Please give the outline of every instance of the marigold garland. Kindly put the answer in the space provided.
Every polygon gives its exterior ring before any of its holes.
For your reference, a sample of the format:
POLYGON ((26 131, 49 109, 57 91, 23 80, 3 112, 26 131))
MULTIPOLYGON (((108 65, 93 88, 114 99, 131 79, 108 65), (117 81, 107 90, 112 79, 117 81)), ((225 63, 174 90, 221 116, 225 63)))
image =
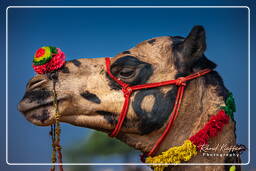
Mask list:
MULTIPOLYGON (((146 163, 167 163, 165 164, 171 163, 175 163, 177 164, 181 162, 182 161, 186 161, 190 160, 193 156, 197 154, 197 147, 189 140, 185 140, 183 144, 184 145, 172 147, 168 150, 164 152, 160 155, 155 157, 147 157, 146 159, 146 163)), ((169 165, 154 165, 151 167, 153 167, 155 171, 161 171, 166 167, 169 165)))
POLYGON ((225 124, 227 124, 229 121, 229 117, 225 112, 224 110, 220 110, 217 115, 213 115, 205 126, 198 132, 193 136, 188 139, 191 140, 192 143, 196 145, 198 150, 200 150, 202 146, 202 145, 207 144, 210 137, 214 137, 215 136, 221 131, 225 124))
MULTIPOLYGON (((187 161, 197 154, 197 150, 200 150, 203 144, 208 144, 209 137, 210 138, 216 136, 220 132, 221 132, 224 126, 224 125, 228 124, 230 117, 233 121, 233 114, 236 110, 234 99, 232 95, 232 93, 229 93, 227 98, 225 102, 226 106, 222 106, 221 108, 216 115, 213 115, 210 119, 204 126, 201 130, 200 130, 194 135, 187 140, 184 141, 183 145, 179 146, 172 147, 168 150, 164 152, 160 155, 153 157, 150 156, 146 158, 145 162, 147 163, 162 164, 175 163, 177 164, 183 161, 187 161)), ((168 165, 152 165, 155 171, 163 171, 165 167, 168 167, 168 165)))

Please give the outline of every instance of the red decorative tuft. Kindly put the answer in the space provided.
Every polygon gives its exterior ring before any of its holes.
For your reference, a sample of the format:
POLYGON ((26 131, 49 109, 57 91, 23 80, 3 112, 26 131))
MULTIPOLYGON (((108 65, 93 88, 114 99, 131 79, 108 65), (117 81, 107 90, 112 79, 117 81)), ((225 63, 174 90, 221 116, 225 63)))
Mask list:
POLYGON ((37 72, 39 74, 44 74, 48 72, 51 72, 60 68, 65 64, 65 55, 58 47, 57 49, 58 53, 52 57, 52 58, 48 63, 41 65, 37 65, 37 66, 32 64, 33 69, 34 67, 35 72, 37 72))
POLYGON ((40 48, 39 48, 36 52, 35 57, 37 58, 42 56, 43 54, 44 56, 45 50, 46 49, 40 48))
POLYGON ((207 124, 197 133, 193 136, 188 139, 193 143, 193 144, 197 146, 198 150, 200 150, 203 145, 208 144, 208 141, 210 137, 212 137, 217 136, 218 132, 220 132, 226 123, 227 124, 229 121, 229 117, 225 112, 224 110, 220 110, 217 115, 212 116, 207 124))

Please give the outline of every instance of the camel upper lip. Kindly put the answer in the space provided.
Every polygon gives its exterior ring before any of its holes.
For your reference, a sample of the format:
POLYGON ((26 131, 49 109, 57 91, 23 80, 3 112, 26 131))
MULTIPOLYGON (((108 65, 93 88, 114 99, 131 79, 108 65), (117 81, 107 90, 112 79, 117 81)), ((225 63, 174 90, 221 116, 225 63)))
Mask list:
MULTIPOLYGON (((24 106, 24 104, 19 103, 18 108, 18 110, 24 114, 36 109, 46 106, 48 106, 53 105, 53 101, 54 100, 43 103, 32 105, 34 104, 30 105, 24 106)), ((67 98, 59 98, 61 99, 57 99, 57 103, 58 102, 65 100, 67 98)))

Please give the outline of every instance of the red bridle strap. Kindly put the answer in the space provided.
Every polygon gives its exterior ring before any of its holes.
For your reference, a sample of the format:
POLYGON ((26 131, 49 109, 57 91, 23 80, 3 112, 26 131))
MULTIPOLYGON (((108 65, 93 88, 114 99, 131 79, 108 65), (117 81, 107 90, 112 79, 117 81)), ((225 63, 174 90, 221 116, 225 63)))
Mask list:
POLYGON ((123 105, 122 110, 118 119, 117 126, 116 124, 115 128, 109 136, 113 137, 117 136, 120 131, 127 114, 129 106, 130 101, 130 97, 133 92, 133 91, 157 87, 169 85, 176 85, 178 86, 178 90, 175 102, 172 113, 169 117, 167 125, 163 133, 156 142, 152 149, 151 149, 149 153, 143 155, 142 157, 151 156, 155 154, 155 153, 159 148, 161 144, 164 140, 166 136, 169 132, 174 122, 178 115, 178 113, 184 93, 184 89, 186 85, 186 82, 195 78, 199 77, 208 73, 212 71, 211 69, 205 69, 185 77, 181 77, 175 80, 172 80, 154 83, 149 83, 140 85, 130 86, 128 85, 130 84, 125 83, 111 73, 111 69, 110 67, 111 63, 109 57, 108 57, 106 58, 105 59, 106 65, 106 69, 109 76, 117 83, 122 87, 122 92, 123 90, 125 100, 123 105))

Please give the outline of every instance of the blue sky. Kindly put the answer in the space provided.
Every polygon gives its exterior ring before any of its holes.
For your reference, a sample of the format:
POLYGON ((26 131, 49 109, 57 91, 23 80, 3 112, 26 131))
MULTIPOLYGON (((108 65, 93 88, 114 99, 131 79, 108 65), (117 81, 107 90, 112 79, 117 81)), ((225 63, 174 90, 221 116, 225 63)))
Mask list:
MULTIPOLYGON (((65 52, 68 60, 78 58, 113 56, 116 54, 132 47, 143 40, 159 36, 174 35, 186 36, 194 25, 202 25, 206 28, 207 44, 206 56, 213 61, 218 64, 217 70, 221 75, 227 88, 232 91, 235 97, 237 105, 237 111, 234 116, 237 121, 237 143, 248 145, 248 83, 248 11, 246 8, 234 9, 179 9, 175 8, 165 9, 90 9, 86 8, 80 9, 14 9, 10 8, 8 12, 9 32, 9 54, 8 58, 9 62, 8 69, 9 90, 8 94, 9 100, 8 112, 9 120, 8 134, 9 140, 9 162, 17 163, 22 162, 48 162, 50 153, 50 140, 48 134, 49 128, 35 126, 27 122, 23 116, 17 110, 17 104, 23 95, 26 83, 34 74, 31 63, 35 50, 40 47, 46 45, 51 45, 59 47, 65 52)), ((74 142, 81 141, 84 139, 90 130, 69 125, 63 124, 62 144, 64 148, 72 146, 74 142)), ((244 153, 243 158, 243 162, 247 162, 247 157, 248 153, 244 153)), ((33 167, 27 167, 27 170, 33 170, 33 167)), ((4 141, 0 141, 1 145, 5 145, 4 141)), ((1 104, 5 102, 1 99, 1 104)), ((1 88, 5 86, 1 84, 1 88)))

